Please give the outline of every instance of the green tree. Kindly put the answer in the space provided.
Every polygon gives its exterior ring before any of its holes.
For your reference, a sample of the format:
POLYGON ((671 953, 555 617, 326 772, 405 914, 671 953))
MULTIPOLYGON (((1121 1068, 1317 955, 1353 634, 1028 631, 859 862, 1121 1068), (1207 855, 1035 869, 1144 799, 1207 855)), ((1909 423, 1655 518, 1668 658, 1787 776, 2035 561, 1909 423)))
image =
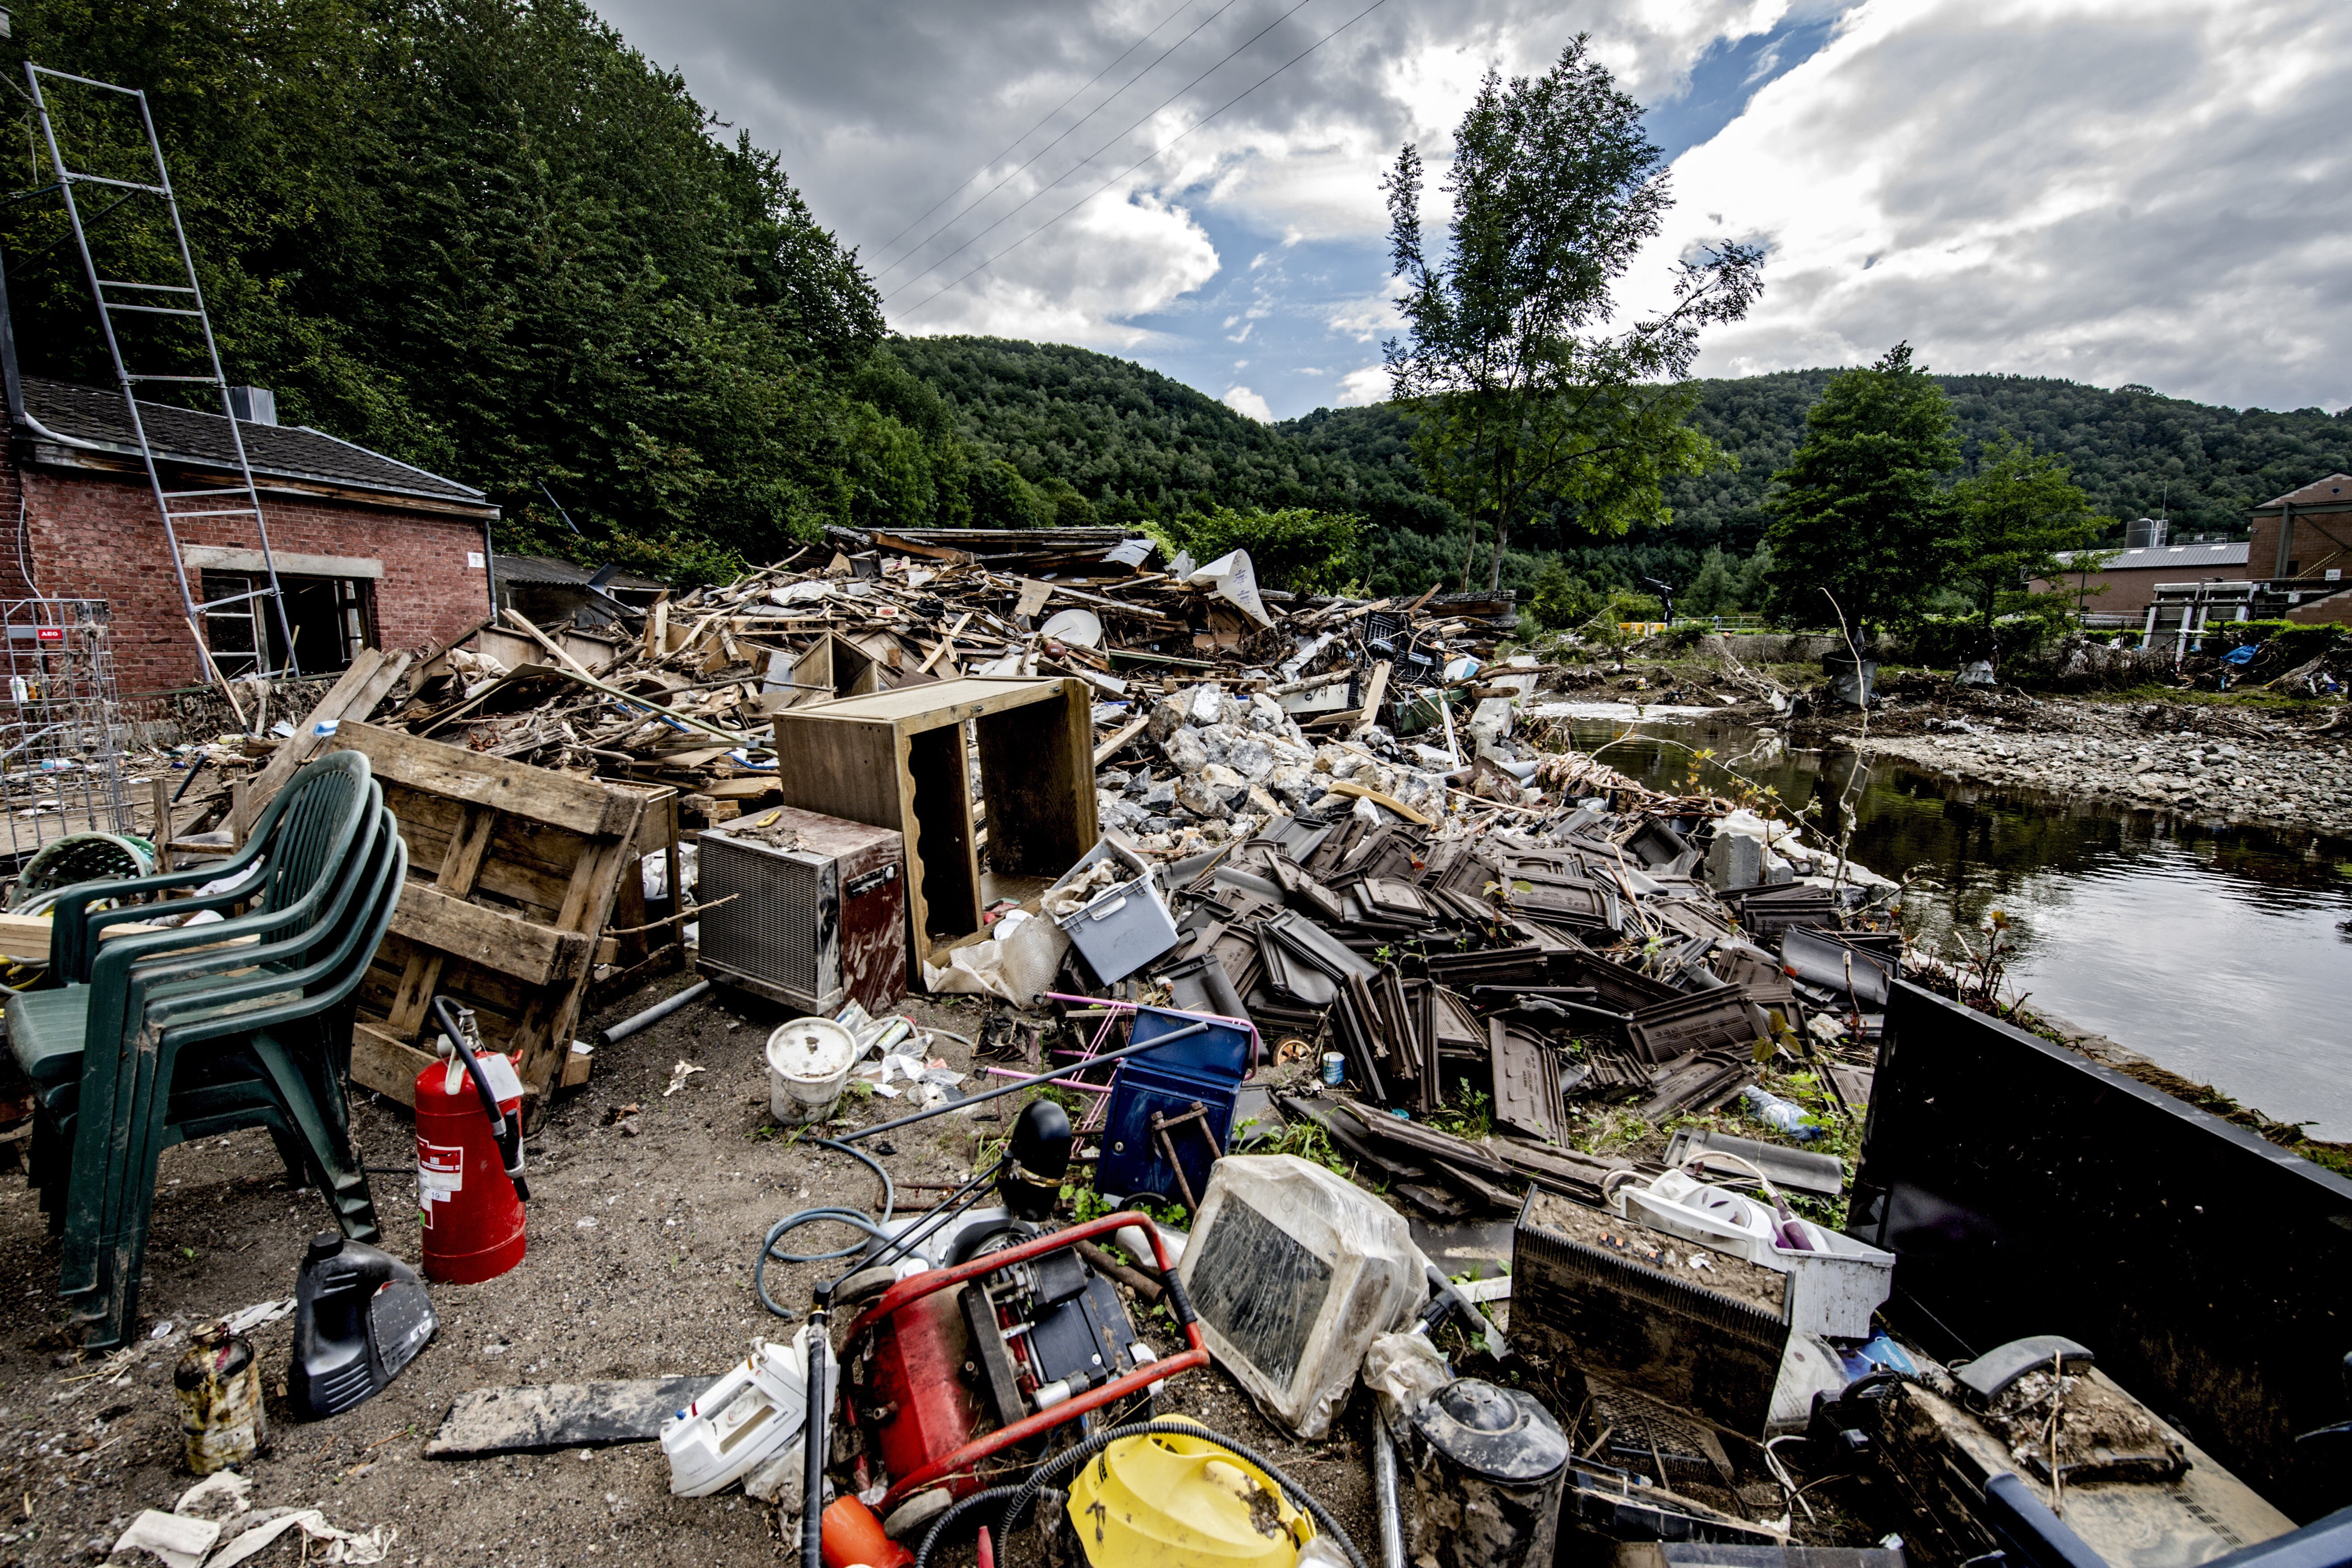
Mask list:
POLYGON ((1948 401, 1923 368, 1914 366, 1908 343, 1899 343, 1874 365, 1833 376, 1806 416, 1806 435, 1775 480, 1768 542, 1773 556, 1769 581, 1778 614, 1798 624, 1843 623, 1859 637, 1906 618, 1941 581, 1950 554, 1951 500, 1941 481, 1961 458, 1948 401))
MULTIPOLYGON (((878 454, 902 447, 882 387, 850 387, 884 337, 879 304, 856 258, 818 224, 772 154, 728 137, 676 74, 654 68, 580 0, 48 0, 17 8, 0 68, 18 81, 23 59, 148 91, 231 379, 277 387, 282 415, 482 487, 505 510, 501 546, 562 550, 699 575, 884 505, 894 518, 916 486, 879 484, 878 454), (542 482, 562 497, 583 536, 574 539, 540 497, 542 482)), ((54 197, 0 210, 18 334, 27 371, 105 384, 93 310, 54 197)), ((68 88, 58 103, 79 167, 125 155, 125 123, 100 115, 106 95, 68 88)), ((101 245, 136 267, 161 217, 132 203, 102 226, 101 245)), ((20 137, 16 186, 48 182, 20 137)))
POLYGON ((1248 552, 1257 582, 1265 588, 1306 594, 1332 592, 1346 584, 1358 569, 1357 547, 1363 521, 1359 516, 1299 508, 1275 510, 1217 508, 1181 518, 1173 531, 1183 547, 1202 565, 1237 549, 1248 552))
POLYGON ((970 468, 965 488, 969 499, 970 526, 986 528, 1028 529, 1054 526, 1054 510, 1038 495, 1012 464, 997 458, 981 458, 970 468))
POLYGON ((2068 568, 2060 553, 2087 547, 2113 521, 2095 513, 2085 493, 2073 482, 2069 466, 2062 457, 2035 451, 2031 440, 2014 440, 2003 431, 1980 455, 1979 471, 1954 486, 1952 501, 1958 523, 1952 568, 1954 580, 1966 588, 1989 645, 2000 616, 2029 608, 2066 608, 2067 595, 2035 596, 2027 590, 2029 579, 2059 579, 2068 568))
POLYGON ((1661 516, 1664 479, 1706 467, 1715 447, 1685 422, 1693 395, 1685 384, 1702 326, 1742 317, 1760 287, 1761 251, 1727 242, 1709 257, 1679 264, 1673 306, 1661 314, 1613 331, 1612 289, 1670 206, 1664 156, 1642 130, 1640 105, 1619 89, 1580 35, 1542 78, 1508 80, 1491 71, 1456 132, 1454 163, 1444 184, 1453 207, 1441 259, 1433 259, 1421 220, 1423 173, 1417 147, 1405 145, 1385 183, 1409 338, 1385 345, 1394 398, 1416 417, 1413 451, 1431 489, 1485 524, 1491 544, 1488 584, 1498 585, 1513 528, 1540 517, 1559 531, 1609 537, 1661 516))

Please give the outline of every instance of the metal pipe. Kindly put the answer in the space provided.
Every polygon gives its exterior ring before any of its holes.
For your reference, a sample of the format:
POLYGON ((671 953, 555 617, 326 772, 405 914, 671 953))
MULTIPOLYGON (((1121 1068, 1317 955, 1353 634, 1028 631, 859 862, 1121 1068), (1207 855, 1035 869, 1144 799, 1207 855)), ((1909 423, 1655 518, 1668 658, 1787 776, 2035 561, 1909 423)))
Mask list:
POLYGON ((1371 1415, 1375 1431, 1372 1467, 1383 1568, 1405 1568, 1405 1554, 1400 1509, 1398 1467, 1394 1446, 1384 1415, 1376 1407, 1371 1415))
POLYGON ((601 1046, 610 1046, 675 1013, 710 992, 713 984, 706 978, 641 1012, 599 1032, 598 1039, 601 1046))
POLYGON ((1019 1079, 966 1098, 862 1129, 841 1133, 835 1141, 848 1142, 894 1130, 1030 1088, 1076 1075, 1094 1067, 1117 1062, 1147 1050, 1207 1032, 1211 1026, 1203 1021, 1114 1051, 1097 1055, 1066 1068, 1019 1079))
POLYGON ((804 1457, 802 1531, 802 1568, 824 1568, 822 1545, 824 1475, 829 1460, 831 1402, 829 1396, 829 1313, 825 1303, 819 1301, 811 1312, 807 1333, 807 1400, 804 1415, 804 1457))

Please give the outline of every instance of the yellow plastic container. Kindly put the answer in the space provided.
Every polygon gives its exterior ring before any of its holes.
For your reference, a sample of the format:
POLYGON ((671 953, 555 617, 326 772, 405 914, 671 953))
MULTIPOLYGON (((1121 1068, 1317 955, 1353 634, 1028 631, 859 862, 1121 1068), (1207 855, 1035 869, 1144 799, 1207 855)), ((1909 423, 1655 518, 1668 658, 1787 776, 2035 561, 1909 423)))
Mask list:
POLYGON ((1256 1467, 1206 1438, 1164 1434, 1129 1438, 1111 1445, 1084 1467, 1068 1491, 1067 1514, 1090 1568, 1294 1568, 1300 1548, 1315 1535, 1311 1521, 1289 1503, 1276 1482, 1256 1467))

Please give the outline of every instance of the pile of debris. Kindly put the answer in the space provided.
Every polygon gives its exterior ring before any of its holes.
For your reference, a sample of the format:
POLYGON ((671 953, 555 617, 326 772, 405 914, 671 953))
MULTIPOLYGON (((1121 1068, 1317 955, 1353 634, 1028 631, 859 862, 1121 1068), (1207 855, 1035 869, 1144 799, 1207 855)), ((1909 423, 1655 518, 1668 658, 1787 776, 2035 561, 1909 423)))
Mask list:
MULTIPOLYGON (((830 530, 826 561, 813 548, 727 584, 661 598, 643 612, 614 601, 591 606, 573 626, 540 628, 515 613, 424 667, 394 721, 414 732, 533 764, 682 788, 690 826, 726 821, 774 794, 771 717, 782 709, 970 676, 1077 678, 1094 691, 1104 761, 1145 733, 1164 740, 1176 720, 1151 716, 1179 696, 1206 731, 1187 779, 1220 766, 1179 808, 1170 777, 1134 790, 1138 810, 1185 826, 1228 820, 1248 784, 1266 785, 1270 801, 1297 794, 1318 735, 1447 728, 1454 702, 1524 693, 1542 671, 1527 659, 1502 683, 1478 673, 1516 624, 1511 594, 1423 594, 1413 600, 1303 599, 1258 588, 1245 553, 1212 563, 1164 562, 1154 542, 1114 530, 915 531, 893 534, 830 530), (1286 750, 1229 755, 1235 738, 1286 750)), ((1433 758, 1408 762, 1424 776, 1433 758)))

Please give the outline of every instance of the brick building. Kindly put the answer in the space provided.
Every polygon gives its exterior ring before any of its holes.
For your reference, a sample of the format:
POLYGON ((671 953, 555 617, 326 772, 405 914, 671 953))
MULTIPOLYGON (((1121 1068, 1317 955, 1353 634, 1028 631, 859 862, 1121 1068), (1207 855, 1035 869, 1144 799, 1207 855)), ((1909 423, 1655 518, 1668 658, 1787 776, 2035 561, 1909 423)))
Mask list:
POLYGON ((2059 557, 2077 566, 2062 579, 2032 581, 2032 592, 2062 594, 2085 616, 2090 625, 2137 625, 2155 598, 2158 585, 2212 579, 2242 579, 2246 574, 2249 547, 2244 542, 2146 545, 2111 552, 2070 552, 2059 557))
MULTIPOLYGON (((488 530, 499 514, 479 491, 310 428, 278 426, 266 395, 248 399, 257 418, 237 421, 262 506, 299 665, 306 675, 341 669, 360 647, 399 648, 436 645, 466 631, 488 615, 488 530)), ((0 597, 102 598, 110 602, 118 684, 125 698, 193 687, 205 679, 163 526, 122 397, 115 392, 9 374, 10 442, 0 480, 0 529, 14 521, 13 538, 0 545, 0 597)), ((140 408, 169 490, 237 485, 226 419, 143 401, 140 408)), ((232 596, 258 583, 262 565, 247 518, 184 520, 177 524, 191 589, 200 604, 232 596)), ((271 617, 246 603, 207 614, 201 630, 219 666, 231 676, 255 668, 257 646, 266 646, 271 668, 284 668, 282 637, 271 617)))
POLYGON ((2285 618, 2310 624, 2352 624, 2352 475, 2337 472, 2256 507, 2251 511, 2250 571, 2267 581, 2272 593, 2285 599, 2285 618))

